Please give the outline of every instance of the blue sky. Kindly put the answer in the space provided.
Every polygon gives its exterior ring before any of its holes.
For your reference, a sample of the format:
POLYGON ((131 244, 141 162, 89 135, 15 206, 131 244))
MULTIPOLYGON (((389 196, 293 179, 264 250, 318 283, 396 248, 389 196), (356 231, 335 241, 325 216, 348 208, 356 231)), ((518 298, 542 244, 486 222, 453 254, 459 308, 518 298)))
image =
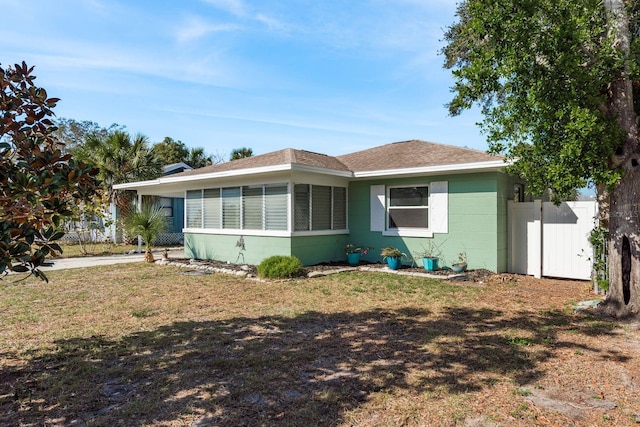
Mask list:
POLYGON ((455 20, 455 0, 120 0, 0 0, 4 17, 0 32, 0 63, 4 66, 23 61, 36 66, 37 81, 51 95, 62 99, 55 110, 56 116, 96 122, 105 127, 114 122, 127 127, 128 132, 146 134, 153 143, 169 136, 191 147, 202 146, 209 152, 227 155, 235 148, 250 147, 257 154, 290 147, 337 155, 396 141, 419 139, 485 150, 487 146, 475 123, 481 119, 477 111, 465 112, 461 117, 450 118, 444 105, 450 100, 451 72, 442 68, 443 58, 439 53, 444 29, 455 20))

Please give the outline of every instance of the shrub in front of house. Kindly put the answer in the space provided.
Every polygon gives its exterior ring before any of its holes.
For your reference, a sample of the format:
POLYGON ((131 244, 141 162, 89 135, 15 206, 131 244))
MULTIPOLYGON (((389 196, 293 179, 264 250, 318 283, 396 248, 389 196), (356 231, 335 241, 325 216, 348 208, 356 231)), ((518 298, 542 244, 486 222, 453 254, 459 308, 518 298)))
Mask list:
POLYGON ((258 274, 262 277, 273 279, 278 279, 294 277, 300 274, 303 266, 301 262, 297 257, 291 256, 276 255, 265 259, 257 266, 258 274))

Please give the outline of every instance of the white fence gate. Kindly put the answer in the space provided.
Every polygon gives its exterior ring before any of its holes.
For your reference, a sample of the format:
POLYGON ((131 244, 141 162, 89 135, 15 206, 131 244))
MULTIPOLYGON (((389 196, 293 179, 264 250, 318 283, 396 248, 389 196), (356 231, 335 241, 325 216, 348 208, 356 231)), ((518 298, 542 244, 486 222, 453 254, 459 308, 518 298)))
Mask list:
POLYGON ((536 277, 544 276, 588 280, 591 278, 593 249, 588 240, 589 233, 593 229, 597 212, 597 205, 595 201, 564 202, 558 207, 549 202, 538 201, 523 203, 509 202, 509 261, 508 270, 513 273, 532 275, 536 277))

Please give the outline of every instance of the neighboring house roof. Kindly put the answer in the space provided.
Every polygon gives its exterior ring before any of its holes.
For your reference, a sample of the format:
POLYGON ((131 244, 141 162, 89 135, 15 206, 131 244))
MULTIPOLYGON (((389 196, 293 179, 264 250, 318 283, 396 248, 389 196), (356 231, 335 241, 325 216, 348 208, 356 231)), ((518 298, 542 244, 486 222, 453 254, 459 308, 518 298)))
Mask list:
POLYGON ((180 162, 172 164, 166 165, 162 167, 163 171, 163 175, 170 175, 180 173, 186 170, 192 170, 194 169, 190 166, 183 162, 180 162))

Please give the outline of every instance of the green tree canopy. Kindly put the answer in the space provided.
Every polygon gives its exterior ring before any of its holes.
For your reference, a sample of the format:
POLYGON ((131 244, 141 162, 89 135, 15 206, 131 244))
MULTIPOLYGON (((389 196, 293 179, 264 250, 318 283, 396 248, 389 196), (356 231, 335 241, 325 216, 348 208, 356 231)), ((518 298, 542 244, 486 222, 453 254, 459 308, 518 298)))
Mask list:
POLYGON ((622 135, 616 116, 606 105, 610 96, 608 85, 619 76, 624 57, 615 46, 615 37, 609 30, 610 20, 601 0, 510 0, 497 2, 474 0, 461 3, 458 10, 459 22, 452 26, 446 34, 447 46, 444 50, 447 67, 453 69, 455 97, 449 105, 450 112, 455 115, 475 104, 480 105, 484 116, 482 124, 492 152, 504 153, 511 159, 520 159, 510 170, 528 179, 530 191, 538 196, 550 188, 558 198, 567 198, 574 189, 585 186, 590 179, 598 183, 615 184, 620 177, 620 171, 612 168, 609 160, 620 143, 622 135))
POLYGON ((204 148, 199 147, 193 148, 189 148, 179 140, 177 141, 169 137, 165 137, 163 141, 153 145, 153 150, 162 165, 167 165, 182 162, 194 168, 198 168, 210 165, 213 163, 212 156, 205 153, 204 148))
POLYGON ((64 145, 57 140, 55 133, 56 128, 51 118, 58 99, 48 97, 46 90, 34 84, 33 67, 29 67, 24 63, 0 69, 0 277, 10 271, 19 272, 30 272, 46 281, 46 276, 37 268, 44 264, 47 256, 52 252, 61 252, 61 247, 54 242, 65 234, 57 231, 59 226, 73 215, 71 209, 75 205, 91 199, 96 189, 96 170, 63 152, 64 145))
POLYGON ((117 130, 124 131, 125 127, 114 123, 107 128, 101 126, 95 122, 87 120, 80 121, 68 118, 57 118, 55 121, 56 128, 55 135, 58 140, 65 145, 65 151, 73 153, 77 149, 81 149, 90 136, 96 136, 100 138, 105 138, 109 133, 117 130))
POLYGON ((608 222, 610 240, 609 251, 610 292, 608 300, 616 315, 628 315, 640 312, 640 205, 640 142, 638 136, 638 94, 640 71, 640 2, 620 0, 464 0, 458 6, 458 21, 446 31, 445 66, 452 69, 455 81, 453 101, 448 105, 452 115, 479 104, 484 118, 481 126, 487 136, 491 152, 504 154, 515 163, 509 169, 527 180, 529 192, 539 195, 550 189, 556 200, 561 200, 591 180, 597 184, 601 211, 608 222))
POLYGON ((166 136, 162 141, 153 145, 152 149, 156 156, 163 165, 167 165, 182 162, 189 155, 189 150, 185 144, 178 140, 178 141, 166 136))

